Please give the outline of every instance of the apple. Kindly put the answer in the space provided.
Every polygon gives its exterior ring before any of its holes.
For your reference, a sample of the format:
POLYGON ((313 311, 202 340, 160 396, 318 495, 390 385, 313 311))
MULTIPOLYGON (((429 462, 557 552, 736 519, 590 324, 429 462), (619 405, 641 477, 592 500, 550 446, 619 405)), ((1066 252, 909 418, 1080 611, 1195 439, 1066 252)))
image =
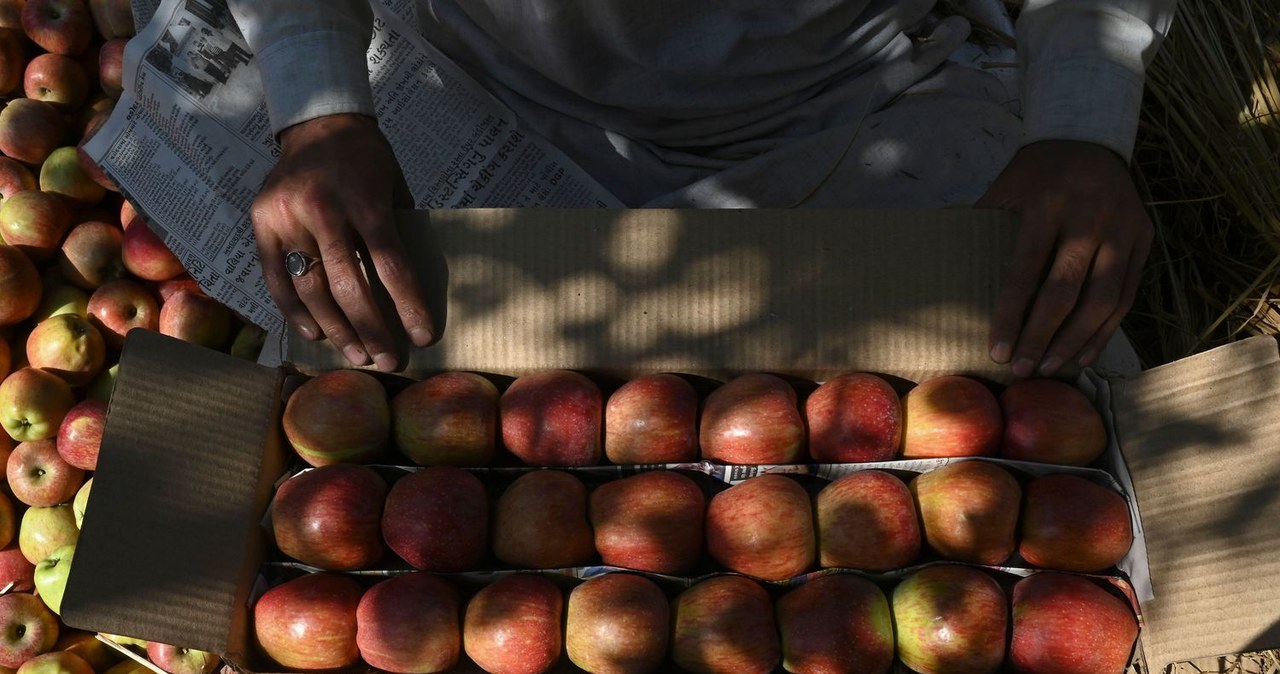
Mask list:
POLYGON ((390 406, 396 447, 409 459, 419 465, 481 466, 489 463, 495 453, 499 395, 496 386, 486 378, 478 374, 466 372, 445 372, 411 384, 391 399, 390 406))
POLYGON ((657 672, 664 662, 669 639, 670 611, 666 595, 653 581, 638 575, 626 573, 610 573, 589 579, 572 589, 568 597, 565 627, 565 650, 572 664, 588 672, 657 672))
POLYGON ((1009 619, 1009 603, 1004 591, 994 578, 981 569, 953 564, 942 564, 922 568, 905 577, 892 591, 892 607, 897 633, 898 658, 911 670, 923 674, 962 672, 977 674, 998 672, 1004 659, 1009 619))
POLYGON ((22 32, 7 26, 0 26, 0 95, 7 96, 19 88, 23 81, 24 65, 26 61, 22 32))
POLYGON ((0 422, 13 440, 21 442, 54 438, 63 419, 75 402, 75 396, 66 381, 54 374, 30 367, 25 367, 10 374, 0 385, 0 422))
POLYGON ((84 290, 70 284, 59 282, 47 282, 42 293, 40 305, 31 318, 36 323, 42 322, 47 319, 60 314, 71 314, 82 317, 87 317, 89 296, 84 290))
POLYGON ((92 37, 93 27, 92 18, 88 9, 83 0, 26 0, 21 17, 23 29, 29 38, 45 51, 59 54, 72 55, 81 53, 87 48, 92 37))
POLYGON ((107 406, 104 401, 85 399, 74 405, 64 417, 59 429, 56 444, 57 452, 68 465, 84 471, 92 471, 96 469, 103 431, 105 427, 107 406))
POLYGON ((107 190, 81 167, 77 146, 64 146, 56 149, 48 156, 41 166, 39 179, 40 189, 45 192, 58 195, 77 207, 91 206, 101 201, 107 190))
POLYGON ((132 37, 135 33, 134 20, 130 0, 88 0, 88 4, 94 24, 103 40, 132 37))
POLYGON ((72 565, 76 545, 70 544, 59 548, 37 564, 34 574, 34 581, 37 593, 54 614, 60 614, 60 607, 69 573, 72 565))
POLYGON ((209 652, 156 642, 149 642, 146 648, 148 659, 158 667, 169 674, 209 674, 214 671, 221 662, 221 658, 217 655, 209 652))
MULTIPOLYGON (((35 176, 27 166, 9 157, 0 157, 0 201, 19 192, 38 189, 38 184, 35 176)), ((0 45, 3 45, 3 36, 9 32, 0 28, 0 45)))
POLYGON ((357 644, 363 660, 370 666, 380 671, 403 674, 424 674, 449 670, 458 662, 462 649, 462 632, 460 621, 461 600, 454 586, 442 578, 426 573, 410 573, 379 582, 364 592, 357 609, 357 644))
POLYGON ((228 352, 232 356, 255 362, 257 361, 266 342, 267 332, 261 328, 251 323, 243 323, 236 333, 228 352))
POLYGON ((168 301, 180 292, 188 292, 198 295, 207 295, 195 279, 185 271, 177 276, 153 283, 154 293, 159 297, 162 304, 168 301))
POLYGON ((350 577, 333 573, 314 573, 289 580, 266 591, 253 605, 253 626, 256 639, 265 654, 280 665, 293 669, 312 670, 336 669, 355 665, 359 659, 357 640, 357 609, 363 593, 362 587, 350 577))
POLYGON ((909 486, 915 498, 924 539, 937 553, 946 559, 992 565, 1006 561, 1014 553, 1022 489, 1016 479, 1003 467, 990 462, 969 460, 949 464, 914 477, 909 486))
POLYGON ((1102 417, 1083 392, 1063 382, 1051 379, 1028 379, 1014 382, 1001 393, 999 399, 1004 419, 1004 431, 1000 454, 1009 459, 1081 466, 1089 465, 1102 454, 1106 447, 1107 436, 1102 417))
POLYGON ((0 243, 0 326, 14 325, 32 316, 40 305, 42 290, 40 278, 32 261, 18 248, 0 243))
POLYGON ((58 549, 67 545, 73 545, 78 541, 79 530, 75 523, 74 513, 70 503, 51 506, 34 506, 27 509, 23 514, 19 528, 18 543, 24 557, 34 566, 58 549))
POLYGON ((67 204, 57 195, 37 190, 29 190, 12 195, 0 204, 0 234, 6 243, 17 247, 33 259, 39 261, 49 258, 58 250, 70 225, 71 212, 67 204))
POLYGON ((775 602, 775 615, 780 635, 783 668, 788 672, 828 672, 834 674, 887 674, 894 662, 895 642, 892 617, 888 600, 881 588, 866 578, 850 574, 837 574, 818 577, 786 592, 775 602))
POLYGON ((119 187, 101 166, 97 164, 87 152, 84 147, 102 127, 109 120, 112 110, 108 108, 97 111, 90 115, 84 125, 84 131, 76 147, 77 160, 81 170, 94 182, 106 190, 113 192, 119 192, 119 187))
POLYGON ((816 546, 810 497, 799 482, 780 474, 763 474, 748 479, 713 496, 707 507, 705 526, 707 552, 717 563, 731 570, 767 580, 782 580, 806 572, 814 563, 816 546))
POLYGON ((125 267, 133 274, 139 278, 150 281, 163 281, 184 273, 185 269, 182 263, 167 246, 161 238, 154 233, 149 225, 144 221, 141 226, 125 227, 122 243, 122 257, 125 267))
POLYGON ((100 633, 104 638, 108 639, 114 643, 127 649, 136 654, 145 652, 148 641, 134 637, 105 633, 100 633))
POLYGON ((54 106, 45 102, 27 98, 17 98, 9 101, 0 113, 0 152, 16 160, 33 166, 41 164, 53 150, 61 145, 67 130, 63 116, 54 106))
POLYGON ((514 480, 497 499, 492 520, 492 546, 495 557, 509 565, 522 568, 545 569, 586 565, 595 555, 593 532, 587 516, 588 493, 585 484, 574 474, 553 470, 541 470, 523 474, 514 480))
POLYGON ((1039 573, 1019 580, 1014 586, 1012 594, 1012 632, 1009 651, 1009 663, 1014 671, 1024 674, 1121 674, 1128 669, 1139 628, 1130 605, 1088 578, 1060 573, 1039 573))
POLYGON ((595 546, 604 564, 657 573, 681 575, 690 572, 698 562, 702 551, 706 500, 700 486, 687 476, 673 471, 652 471, 629 476, 602 484, 591 493, 589 504, 589 517, 594 530, 595 546))
POLYGON ((133 659, 126 658, 103 671, 102 674, 150 674, 155 671, 152 667, 133 659))
POLYGON ((127 199, 123 199, 121 205, 119 219, 122 229, 127 230, 132 223, 141 219, 138 213, 132 203, 127 199))
POLYGON ((601 427, 603 411, 602 393, 595 383, 580 373, 567 370, 550 370, 525 375, 516 379, 501 396, 499 417, 503 442, 508 450, 527 465, 542 466, 585 466, 599 463, 601 456, 601 427))
POLYGON ((121 348, 128 332, 136 327, 158 332, 160 311, 155 299, 145 287, 135 281, 127 279, 119 279, 103 283, 90 295, 87 306, 89 320, 99 331, 108 345, 115 349, 121 348))
POLYGON ((128 42, 128 38, 115 38, 104 42, 99 50, 99 79, 103 91, 112 98, 118 98, 123 91, 122 81, 124 50, 128 42))
POLYGON ((383 537, 389 548, 416 569, 427 571, 454 572, 474 569, 487 553, 488 525, 488 497, 484 486, 477 477, 459 468, 435 465, 399 478, 391 487, 385 503, 382 524, 383 537))
POLYGON ((1121 494, 1081 476, 1066 474, 1049 474, 1036 477, 1028 483, 1021 517, 1019 553, 1030 565, 1067 571, 1096 572, 1114 566, 1128 553, 1133 541, 1133 531, 1126 500, 1121 494))
POLYGON ((378 562, 385 552, 380 529, 384 503, 388 493, 388 485, 374 470, 366 466, 350 464, 332 464, 298 474, 281 484, 271 505, 271 519, 275 542, 281 552, 304 563, 328 570, 345 571, 367 568, 378 562))
POLYGON ((334 370, 318 375, 301 384, 289 397, 283 415, 283 429, 291 446, 309 465, 318 466, 340 462, 369 463, 383 457, 390 436, 391 416, 386 390, 378 380, 368 373, 356 370, 334 370))
POLYGON ((78 630, 60 629, 60 634, 53 650, 70 652, 84 659, 95 672, 104 672, 118 662, 121 656, 109 646, 97 638, 96 633, 78 630))
POLYGON ((101 335, 85 317, 63 312, 38 323, 28 337, 26 344, 26 353, 30 366, 41 369, 59 376, 72 386, 82 386, 88 384, 102 368, 105 362, 105 344, 101 335))
POLYGON ((34 580, 35 564, 27 559, 23 553, 17 541, 12 541, 9 545, 0 550, 0 593, 11 592, 30 592, 35 589, 34 580))
POLYGON ((76 59, 62 54, 44 53, 36 56, 27 63, 23 80, 24 93, 28 98, 45 101, 65 112, 75 111, 86 101, 89 90, 88 78, 83 67, 76 59))
POLYGON ((923 381, 905 395, 902 400, 904 421, 902 457, 908 458, 960 457, 965 456, 991 456, 997 453, 1003 430, 1003 422, 998 401, 993 393, 981 381, 960 375, 943 375, 923 381))
POLYGON ((781 649, 771 598, 763 587, 749 578, 735 575, 721 575, 704 579, 681 592, 672 602, 672 632, 670 653, 675 664, 687 671, 702 674, 766 674, 773 671, 781 659, 781 649))
POLYGON ((24 674, 94 674, 92 667, 79 655, 65 651, 52 651, 35 657, 23 663, 16 671, 24 674))
POLYGON ((898 394, 884 378, 868 373, 856 372, 841 375, 823 383, 807 397, 804 408, 806 422, 809 430, 808 443, 810 458, 821 463, 892 461, 897 455, 901 444, 903 424, 901 405, 898 394))
POLYGON ((93 478, 89 477, 76 493, 72 503, 75 522, 78 529, 82 527, 82 522, 87 506, 89 496, 92 486, 93 478))
POLYGON ((787 382, 770 374, 754 373, 740 376, 715 389, 705 400, 699 430, 702 458, 729 464, 787 464, 800 459, 805 437, 804 421, 797 407, 795 391, 787 382))
POLYGON ((71 501, 85 479, 84 471, 68 464, 59 454, 54 439, 21 442, 9 456, 6 466, 6 473, 9 484, 18 500, 30 506, 52 506, 71 501))
POLYGON ((604 452, 609 461, 618 464, 657 464, 690 462, 698 460, 698 397, 690 382, 673 374, 659 373, 641 376, 628 381, 609 396, 604 414, 604 452))
POLYGON ((45 605, 41 599, 27 592, 11 592, 0 597, 0 666, 17 668, 27 661, 50 651, 56 643, 59 632, 59 623, 57 618, 45 605))
POLYGON ((221 349, 226 343, 231 335, 232 314, 228 308, 216 300, 205 295, 182 291, 172 296, 161 304, 158 320, 158 328, 159 332, 185 341, 215 349, 221 349))
POLYGON ((491 674, 535 674, 548 670, 559 658, 562 645, 561 627, 564 599, 560 589, 547 578, 533 574, 517 574, 504 577, 480 589, 466 605, 463 626, 463 644, 466 654, 480 667, 491 674))
POLYGON ((109 401, 119 369, 119 364, 115 363, 110 366, 103 369, 85 391, 86 397, 93 399, 105 401, 109 401))
POLYGON ((867 470, 846 475, 824 486, 817 495, 814 506, 819 562, 822 567, 839 567, 871 572, 884 572, 909 566, 918 558, 921 546, 921 536, 917 512, 911 492, 905 483, 893 474, 876 470, 867 470))

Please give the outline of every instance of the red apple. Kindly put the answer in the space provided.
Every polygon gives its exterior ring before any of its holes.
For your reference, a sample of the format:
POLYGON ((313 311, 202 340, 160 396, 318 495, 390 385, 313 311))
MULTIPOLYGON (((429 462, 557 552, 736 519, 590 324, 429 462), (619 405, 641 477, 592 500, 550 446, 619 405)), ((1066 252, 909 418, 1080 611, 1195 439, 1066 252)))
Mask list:
POLYGON ((92 18, 83 0, 26 0, 21 19, 23 28, 29 38, 45 51, 59 54, 72 55, 81 53, 89 44, 93 30, 92 18))
POLYGON ((25 662, 51 650, 58 639, 59 625, 57 617, 46 607, 42 600, 32 594, 24 592, 14 592, 0 596, 0 666, 18 668, 25 662))
POLYGON ((499 416, 503 441, 508 450, 527 465, 542 466, 582 466, 598 464, 601 456, 601 426, 603 410, 602 394, 596 384, 581 374, 566 370, 552 370, 525 375, 516 379, 501 396, 499 416))
POLYGON ((411 573, 390 578, 366 590, 357 609, 357 644, 364 662, 378 670, 395 674, 423 674, 450 670, 459 660, 462 648, 462 632, 460 622, 460 600, 457 590, 445 579, 426 573, 411 573))
POLYGON ((1009 459, 1081 466, 1088 465, 1098 458, 1106 448, 1107 434, 1100 414, 1083 392, 1065 383, 1051 379, 1029 379, 1014 382, 1002 392, 999 399, 1004 418, 1004 432, 1000 455, 1009 459))
POLYGON ((921 546, 921 536, 916 508, 911 492, 902 480, 890 473, 874 470, 867 470, 846 475, 823 487, 815 500, 815 518, 818 540, 819 562, 822 567, 840 567, 872 572, 883 572, 910 566, 918 558, 921 546))
POLYGON ((1133 531, 1126 500, 1121 494, 1081 476, 1066 474, 1050 474, 1034 478, 1027 485, 1021 520, 1021 541, 1017 550, 1027 562, 1038 567, 1081 572, 1097 572, 1114 566, 1128 553, 1133 541, 1133 531))
POLYGON ((902 454, 904 458, 958 457, 965 456, 991 456, 997 452, 1003 430, 1003 423, 998 401, 993 393, 982 383, 974 379, 958 375, 945 375, 923 381, 903 397, 904 429, 902 454))
POLYGON ((307 564, 332 571, 345 571, 369 568, 382 558, 385 550, 381 534, 381 518, 388 491, 387 483, 369 467, 350 464, 332 464, 301 473, 281 484, 271 505, 271 518, 275 542, 281 552, 307 564))
POLYGON ((356 370, 336 370, 321 374, 303 383, 290 395, 283 414, 283 428, 290 445, 309 465, 318 466, 341 462, 370 463, 384 456, 390 435, 391 418, 386 390, 380 382, 370 374, 356 370))
POLYGON ((107 191, 81 165, 77 146, 64 146, 54 149, 42 164, 39 177, 40 189, 45 192, 61 196, 74 206, 82 208, 100 203, 107 191))
POLYGON ((62 651, 52 651, 35 657, 23 663, 16 671, 22 674, 94 674, 94 670, 83 658, 73 653, 62 651))
POLYGON ((44 260, 53 255, 59 248, 70 225, 71 211, 62 198, 54 194, 36 190, 30 190, 10 196, 0 206, 0 234, 6 243, 18 247, 34 260, 44 260))
POLYGON ((128 38, 117 38, 105 41, 99 51, 99 78, 103 91, 112 98, 118 98, 123 91, 122 79, 124 50, 128 42, 128 38))
MULTIPOLYGON (((214 349, 221 349, 231 337, 232 314, 228 308, 216 300, 205 295, 183 291, 172 296, 161 304, 158 320, 159 332, 182 340, 214 349)), ((385 392, 382 399, 385 405, 385 392)))
POLYGON ((1123 674, 1128 668, 1139 629, 1131 605, 1087 578, 1059 573, 1039 573, 1020 580, 1014 586, 1012 596, 1012 633, 1009 654, 1009 663, 1013 671, 1022 674, 1123 674))
POLYGON ((65 278, 78 287, 91 291, 110 281, 122 278, 126 273, 121 254, 123 231, 116 225, 99 221, 86 221, 73 226, 62 243, 58 263, 59 269, 65 278))
POLYGON ((809 455, 815 462, 825 463, 890 461, 896 457, 901 443, 903 422, 899 395, 884 378, 868 373, 847 373, 825 382, 810 394, 805 403, 805 416, 809 431, 809 455))
POLYGON ((137 328, 158 331, 160 311, 155 299, 145 287, 132 280, 120 279, 106 282, 95 290, 89 298, 87 310, 90 322, 99 330, 108 346, 117 349, 121 348, 128 331, 137 328))
POLYGON ((953 560, 992 565, 1006 561, 1015 551, 1018 519, 1022 490, 1016 479, 1003 467, 990 462, 970 460, 948 464, 913 478, 909 486, 915 498, 925 541, 942 557, 953 560))
POLYGON ((149 642, 146 648, 148 659, 155 665, 169 674, 211 674, 221 662, 221 658, 215 654, 209 652, 156 642, 149 642))
POLYGON ((565 628, 565 650, 572 663, 588 672, 657 672, 663 663, 669 639, 670 610, 666 595, 653 581, 638 575, 623 573, 611 573, 592 578, 575 587, 569 595, 565 628))
POLYGON ((698 396, 689 382, 677 375, 660 373, 641 376, 627 382, 610 396, 605 411, 604 451, 609 461, 618 464, 657 464, 689 462, 698 460, 698 441, 697 430, 698 396))
POLYGON ((993 674, 999 670, 1004 659, 1009 617, 1008 599, 997 581, 982 569, 951 564, 943 564, 923 568, 905 577, 892 592, 892 607, 897 633, 898 658, 911 670, 925 674, 960 672, 979 674, 993 674))
POLYGON ((561 568, 585 565, 594 557, 593 533, 587 517, 587 488, 579 478, 570 473, 552 470, 541 470, 523 474, 511 483, 497 499, 492 520, 492 543, 494 555, 502 562, 517 567, 539 569, 561 568))
POLYGON ((53 506, 30 506, 23 514, 19 527, 18 544, 24 557, 34 565, 49 557, 53 552, 67 545, 73 545, 77 542, 79 534, 71 504, 67 503, 53 506))
POLYGON ((45 102, 27 98, 20 98, 9 101, 0 113, 0 152, 9 157, 32 166, 41 164, 53 150, 61 145, 66 133, 66 123, 60 112, 53 106, 45 102))
POLYGON ((34 590, 34 578, 35 564, 25 557, 17 541, 13 541, 8 545, 0 550, 0 593, 11 592, 30 592, 34 590))
POLYGON ((138 227, 126 227, 122 243, 122 259, 127 269, 136 276, 142 279, 152 281, 162 281, 182 274, 185 270, 183 264, 170 250, 164 242, 144 221, 138 227))
POLYGON ((88 0, 88 4, 94 24, 103 39, 107 40, 132 37, 135 33, 134 22, 130 0, 88 0))
POLYGON ((25 367, 10 374, 0 385, 0 421, 11 438, 19 442, 54 438, 65 415, 75 403, 75 398, 69 385, 56 375, 32 367, 25 367))
POLYGON ((196 280, 184 271, 184 272, 172 278, 157 282, 151 284, 157 297, 159 297, 162 304, 181 292, 187 292, 198 295, 207 295, 196 280))
POLYGON ((717 563, 731 570, 767 580, 781 580, 806 572, 815 560, 815 536, 809 495, 797 481, 779 474, 763 474, 746 480, 713 496, 708 504, 705 524, 707 552, 717 563))
POLYGON ((738 377, 714 390, 707 398, 703 407, 699 433, 703 458, 729 464, 787 464, 800 459, 805 437, 804 421, 797 407, 795 390, 787 383, 774 375, 755 373, 738 377))
POLYGON ((463 629, 463 644, 466 654, 485 671, 491 674, 537 674, 548 670, 559 658, 562 644, 561 625, 564 601, 561 591, 548 578, 532 574, 518 574, 504 577, 483 588, 473 596, 466 606, 463 629))
POLYGON ((7 26, 0 26, 0 95, 7 96, 17 90, 22 83, 24 68, 26 61, 22 32, 7 26))
POLYGON ((85 479, 84 471, 69 464, 59 455, 54 439, 21 442, 8 457, 6 474, 9 484, 18 500, 30 506, 52 506, 71 501, 85 479))
POLYGON ((24 253, 14 246, 0 244, 0 327, 19 323, 33 315, 39 306, 42 292, 42 286, 40 278, 33 263, 24 253))
POLYGON ((26 354, 31 367, 39 368, 59 376, 72 386, 88 385, 103 367, 105 360, 105 344, 100 334, 87 319, 75 314, 63 313, 51 317, 37 324, 28 337, 26 344, 26 354))
POLYGON ((675 664, 687 671, 702 674, 765 674, 772 672, 781 659, 781 648, 773 613, 772 601, 767 591, 757 583, 743 576, 721 575, 705 579, 683 591, 672 602, 672 620, 671 655, 675 664))
POLYGON ((880 587, 863 577, 849 574, 837 574, 816 578, 788 591, 776 601, 775 610, 781 640, 783 667, 787 672, 819 672, 835 674, 887 674, 894 661, 895 641, 889 602, 880 587))
POLYGON ((674 471, 651 471, 630 476, 601 484, 590 496, 589 513, 595 537, 595 546, 604 564, 657 573, 681 575, 690 572, 699 560, 702 549, 706 500, 700 487, 690 477, 674 471))
POLYGON ((122 229, 127 230, 134 221, 141 219, 133 205, 128 199, 124 199, 121 203, 119 219, 122 229))
MULTIPOLYGON (((9 157, 0 157, 0 201, 19 192, 38 189, 38 184, 35 176, 27 166, 9 157)), ((0 37, 7 33, 4 29, 0 29, 0 37)), ((0 45, 4 44, 2 38, 0 38, 0 45)))
POLYGON ((413 567, 423 571, 454 572, 475 569, 486 553, 488 532, 488 497, 484 486, 477 477, 457 467, 435 466, 402 477, 392 485, 385 503, 382 525, 384 540, 391 549, 413 567))
POLYGON ((400 452, 418 465, 485 465, 492 459, 496 446, 498 403, 498 390, 488 379, 478 374, 466 372, 445 372, 411 384, 392 398, 390 405, 395 443, 400 452))
POLYGON ((45 101, 65 112, 75 111, 84 103, 88 95, 88 79, 84 69, 78 61, 66 55, 53 53, 44 53, 36 56, 28 62, 24 74, 23 85, 26 96, 32 99, 45 101))
POLYGON ((315 573, 296 578, 267 590, 253 606, 253 626, 257 642, 268 657, 284 667, 306 670, 334 669, 353 666, 360 660, 357 642, 357 610, 364 590, 352 577, 331 573, 315 573))
POLYGON ((103 432, 105 426, 107 405, 104 401, 85 399, 73 406, 64 417, 59 429, 56 442, 56 449, 66 463, 80 470, 95 471, 103 432))

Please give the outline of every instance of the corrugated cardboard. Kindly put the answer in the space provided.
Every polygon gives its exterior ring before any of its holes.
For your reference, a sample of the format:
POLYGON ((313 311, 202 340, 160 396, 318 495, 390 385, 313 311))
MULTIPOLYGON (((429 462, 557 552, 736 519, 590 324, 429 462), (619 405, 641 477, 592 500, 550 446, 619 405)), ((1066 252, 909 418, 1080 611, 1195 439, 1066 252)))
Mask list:
MULTIPOLYGON (((875 213, 836 211, 448 211, 410 217, 404 230, 414 246, 431 243, 437 304, 448 294, 448 327, 442 343, 415 354, 414 373, 463 368, 511 375, 554 366, 622 374, 669 369, 714 376, 764 370, 818 379, 846 370, 869 370, 917 380, 942 372, 966 372, 999 380, 1007 375, 986 358, 986 325, 1013 228, 1003 214, 972 211, 875 213)), ((279 412, 280 373, 150 335, 130 336, 111 409, 95 487, 63 606, 63 619, 70 625, 218 651, 244 664, 249 571, 261 553, 260 518, 281 465, 275 420, 279 412)), ((1280 364, 1274 339, 1237 345, 1112 383, 1118 437, 1132 469, 1149 546, 1157 598, 1146 611, 1145 647, 1150 663, 1280 645, 1276 632, 1280 521, 1273 485, 1280 473, 1275 441, 1280 364)), ((291 342, 290 360, 315 367, 342 366, 323 347, 291 342)))

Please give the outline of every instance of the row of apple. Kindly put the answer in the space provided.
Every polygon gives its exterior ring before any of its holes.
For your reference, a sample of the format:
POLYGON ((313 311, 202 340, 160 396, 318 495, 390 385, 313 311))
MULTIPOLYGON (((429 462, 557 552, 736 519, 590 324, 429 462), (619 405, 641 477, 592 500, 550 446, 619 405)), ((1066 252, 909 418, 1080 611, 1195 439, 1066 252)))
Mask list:
POLYGON ((264 654, 281 666, 302 670, 331 670, 366 666, 392 673, 443 672, 472 665, 491 674, 539 674, 568 661, 585 672, 648 672, 681 670, 695 673, 762 674, 781 668, 797 674, 838 672, 884 674, 898 662, 916 672, 981 674, 1009 669, 1026 674, 1121 674, 1129 663, 1139 628, 1130 604, 1102 580, 1050 571, 1017 579, 970 566, 941 564, 919 568, 888 589, 866 578, 846 573, 824 575, 794 587, 770 589, 742 575, 717 575, 670 593, 646 576, 622 572, 599 575, 573 585, 567 593, 551 577, 532 573, 506 574, 470 594, 454 579, 422 572, 401 575, 366 586, 351 576, 321 572, 290 579, 266 591, 253 606, 254 634, 264 654))
POLYGON ((768 580, 786 580, 820 567, 885 572, 921 564, 924 545, 936 558, 990 565, 1010 564, 1079 572, 1100 572, 1114 567, 1130 550, 1134 537, 1124 496, 1080 474, 1052 473, 1030 478, 1025 485, 999 463, 978 459, 953 462, 904 481, 892 472, 865 469, 820 485, 777 473, 760 474, 707 496, 698 482, 679 470, 654 470, 606 481, 593 488, 571 470, 542 469, 524 472, 504 487, 489 486, 473 473, 457 467, 438 466, 417 470, 395 480, 391 486, 370 466, 333 464, 302 472, 281 484, 271 505, 270 519, 276 547, 287 556, 320 569, 346 571, 390 566, 387 550, 415 569, 440 572, 474 571, 497 564, 505 568, 558 569, 601 564, 653 573, 690 576, 714 567, 768 580))
POLYGON ((387 461, 391 447, 415 464, 477 466, 495 463, 499 444, 521 463, 534 466, 586 466, 608 461, 618 464, 662 464, 706 459, 731 464, 843 463, 915 458, 985 456, 1082 466, 1093 463, 1105 449, 1107 436, 1102 418, 1084 394, 1066 383, 1045 379, 1019 381, 1004 388, 998 396, 984 382, 957 374, 922 381, 901 396, 886 379, 869 373, 851 373, 817 384, 800 404, 796 385, 767 373, 747 373, 713 389, 702 400, 688 379, 674 374, 651 374, 629 380, 606 396, 596 382, 577 371, 549 370, 518 377, 500 394, 493 381, 476 373, 448 372, 411 384, 393 395, 373 376, 352 369, 325 373, 303 383, 289 396, 282 427, 293 448, 309 464, 387 461))

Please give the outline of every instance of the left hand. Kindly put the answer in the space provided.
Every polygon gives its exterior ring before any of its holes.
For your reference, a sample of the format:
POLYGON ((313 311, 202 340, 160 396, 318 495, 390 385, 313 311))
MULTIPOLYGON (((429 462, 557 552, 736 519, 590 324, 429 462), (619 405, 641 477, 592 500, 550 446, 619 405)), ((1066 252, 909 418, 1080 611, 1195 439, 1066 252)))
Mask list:
POLYGON ((1083 368, 1094 363, 1134 302, 1154 231, 1124 160, 1104 146, 1080 141, 1040 141, 1021 148, 974 207, 1003 209, 1017 212, 1020 223, 1009 267, 996 304, 989 337, 991 356, 996 362, 1011 363, 1015 377, 1050 376, 1069 363, 1083 368))

